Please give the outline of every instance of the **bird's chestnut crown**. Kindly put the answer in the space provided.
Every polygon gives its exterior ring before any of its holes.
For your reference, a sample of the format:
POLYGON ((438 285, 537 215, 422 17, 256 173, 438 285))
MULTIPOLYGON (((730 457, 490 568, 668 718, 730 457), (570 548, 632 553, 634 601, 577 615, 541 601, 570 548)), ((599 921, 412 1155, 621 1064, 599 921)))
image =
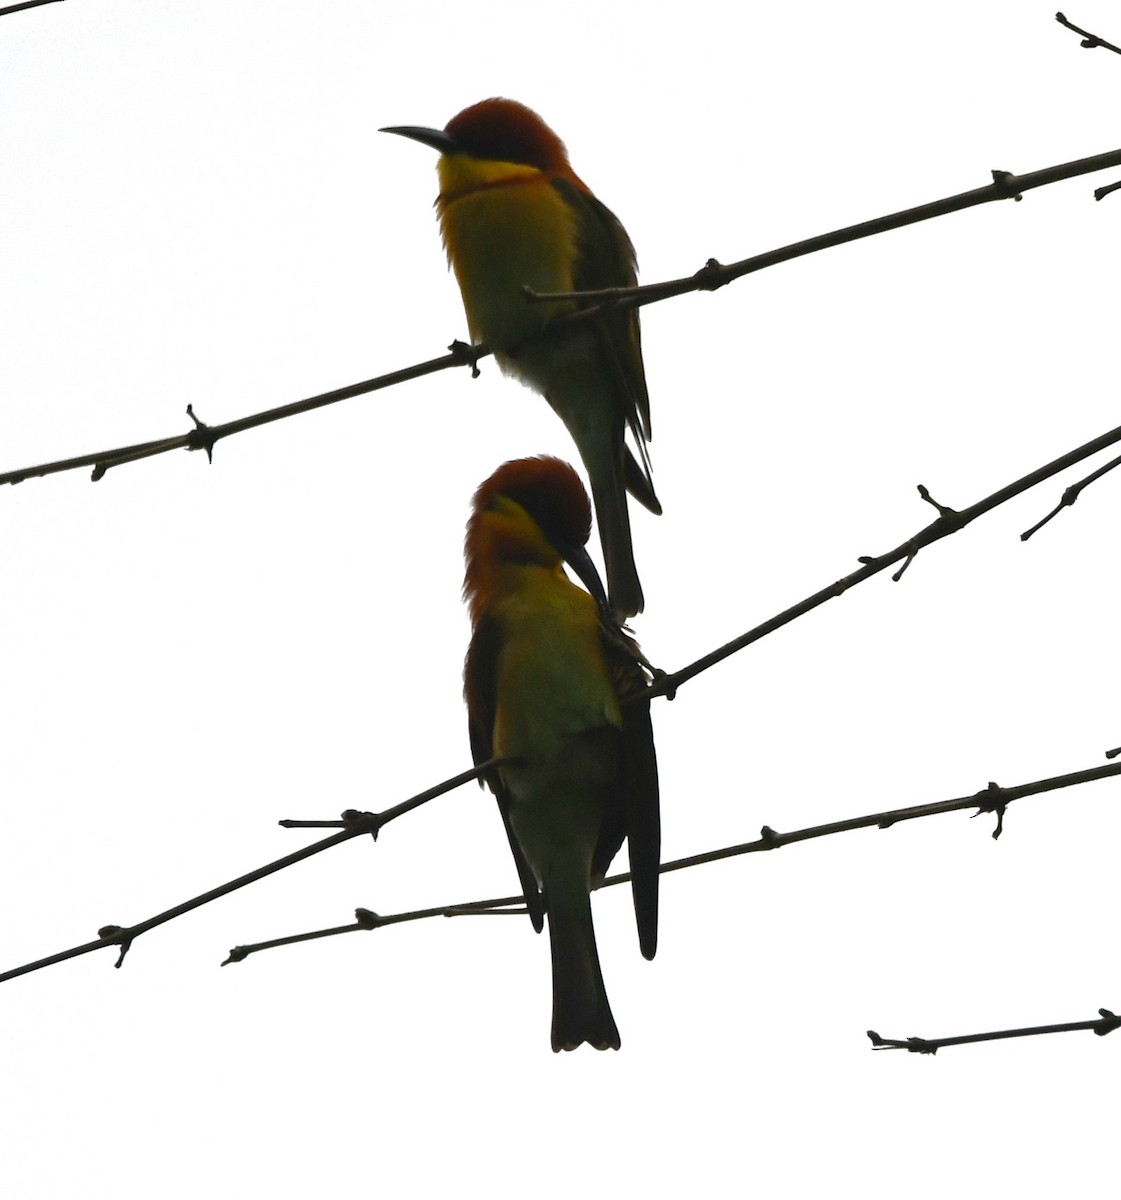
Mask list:
POLYGON ((444 130, 465 152, 475 158, 529 165, 547 173, 570 171, 565 145, 536 113, 523 104, 504 98, 491 98, 477 103, 463 110, 449 121, 444 130))

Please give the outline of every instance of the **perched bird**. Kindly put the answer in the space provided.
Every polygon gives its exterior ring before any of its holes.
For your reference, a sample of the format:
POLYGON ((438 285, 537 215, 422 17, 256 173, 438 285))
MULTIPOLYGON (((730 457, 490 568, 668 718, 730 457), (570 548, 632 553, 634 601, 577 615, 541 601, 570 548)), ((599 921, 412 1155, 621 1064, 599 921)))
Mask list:
POLYGON ((591 506, 575 470, 557 458, 543 457, 508 461, 478 488, 465 539, 465 589, 473 630, 464 673, 472 754, 477 765, 497 756, 508 761, 489 772, 535 930, 548 918, 553 980, 552 1048, 570 1050, 586 1041, 597 1049, 618 1048, 621 1041, 606 996, 594 935, 589 890, 600 883, 623 840, 627 840, 640 949, 648 960, 656 951, 660 846, 658 776, 648 701, 641 698, 648 683, 638 647, 617 625, 604 619, 602 585, 585 548, 591 530, 591 506), (584 592, 563 571, 566 561, 590 590, 584 592))
POLYGON ((381 131, 410 137, 440 151, 437 209, 445 248, 460 287, 471 337, 491 347, 502 370, 544 396, 571 433, 589 476, 607 571, 611 608, 624 619, 643 610, 643 595, 633 556, 626 490, 655 515, 662 511, 653 489, 646 444, 652 432, 636 310, 613 312, 548 340, 540 338, 551 319, 576 310, 576 301, 530 302, 522 292, 525 286, 544 294, 635 285, 636 269, 634 249, 622 225, 572 170, 563 142, 532 110, 514 101, 494 97, 464 109, 441 130, 410 126, 387 127, 381 131), (639 462, 623 442, 629 428, 639 452, 639 462))

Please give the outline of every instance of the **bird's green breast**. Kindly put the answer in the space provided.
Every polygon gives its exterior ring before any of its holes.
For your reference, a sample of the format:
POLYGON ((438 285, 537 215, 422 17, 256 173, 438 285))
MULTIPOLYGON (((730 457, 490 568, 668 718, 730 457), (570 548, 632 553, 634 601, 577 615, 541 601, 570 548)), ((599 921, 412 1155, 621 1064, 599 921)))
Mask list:
POLYGON ((498 663, 494 750, 497 755, 535 761, 548 759, 560 752, 569 738, 586 730, 621 724, 620 710, 602 650, 598 611, 592 598, 566 580, 559 584, 556 575, 539 568, 522 568, 523 586, 505 596, 493 611, 505 630, 498 663))

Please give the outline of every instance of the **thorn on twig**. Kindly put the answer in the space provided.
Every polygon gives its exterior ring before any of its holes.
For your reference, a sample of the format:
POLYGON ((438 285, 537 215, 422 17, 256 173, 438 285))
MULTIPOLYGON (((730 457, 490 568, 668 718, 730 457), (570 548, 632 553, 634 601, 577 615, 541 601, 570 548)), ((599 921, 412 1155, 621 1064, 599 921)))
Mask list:
POLYGON ((98 935, 101 939, 119 944, 121 948, 118 958, 114 964, 115 968, 120 968, 132 944, 132 938, 123 936, 127 931, 124 926, 108 925, 99 928, 98 935))
POLYGON ((994 840, 998 840, 1003 831, 1003 821, 1008 801, 1004 789, 991 780, 985 789, 977 793, 974 800, 979 810, 971 816, 975 818, 985 813, 995 813, 997 817, 997 824, 991 836, 994 840))
POLYGON ((908 554, 903 564, 891 577, 893 582, 899 582, 903 575, 914 560, 918 550, 911 550, 908 554))
POLYGON ((193 410, 193 405, 189 403, 186 410, 187 414, 195 424, 195 429, 190 432, 188 436, 187 447, 189 451, 205 450, 209 464, 213 464, 213 448, 217 440, 217 436, 211 427, 197 417, 193 410))
POLYGON ((768 849, 779 848, 781 845, 778 834, 771 827, 764 825, 760 831, 760 839, 768 849))
POLYGON ((1022 195, 1018 193, 1013 185, 1016 177, 1007 171, 993 169, 991 173, 994 185, 1003 192, 1004 198, 1011 198, 1017 202, 1022 201, 1022 195))
POLYGON ((364 930, 371 930, 376 928, 380 923, 380 918, 376 912, 360 907, 355 909, 355 915, 356 921, 359 927, 364 930))
POLYGON ((447 347, 450 353, 463 365, 471 366, 471 378, 478 378, 481 374, 478 364, 479 354, 478 347, 456 339, 447 347))
POLYGON ((917 488, 921 498, 934 507, 938 512, 940 517, 950 521, 960 516, 958 511, 943 505, 934 499, 925 485, 919 484, 917 488))

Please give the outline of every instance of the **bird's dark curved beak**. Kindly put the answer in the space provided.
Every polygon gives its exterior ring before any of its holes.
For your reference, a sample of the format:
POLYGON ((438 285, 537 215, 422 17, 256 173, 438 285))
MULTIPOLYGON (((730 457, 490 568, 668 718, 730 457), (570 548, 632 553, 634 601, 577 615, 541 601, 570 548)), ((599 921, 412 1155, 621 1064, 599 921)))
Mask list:
POLYGON ((434 149, 443 154, 451 154, 458 153, 461 149, 455 139, 444 131, 425 127, 409 126, 397 126, 393 127, 383 127, 378 131, 399 135, 417 141, 434 149))
POLYGON ((563 558, 599 605, 604 614, 609 612, 607 594, 595 565, 583 546, 571 546, 569 547, 559 547, 563 558))

